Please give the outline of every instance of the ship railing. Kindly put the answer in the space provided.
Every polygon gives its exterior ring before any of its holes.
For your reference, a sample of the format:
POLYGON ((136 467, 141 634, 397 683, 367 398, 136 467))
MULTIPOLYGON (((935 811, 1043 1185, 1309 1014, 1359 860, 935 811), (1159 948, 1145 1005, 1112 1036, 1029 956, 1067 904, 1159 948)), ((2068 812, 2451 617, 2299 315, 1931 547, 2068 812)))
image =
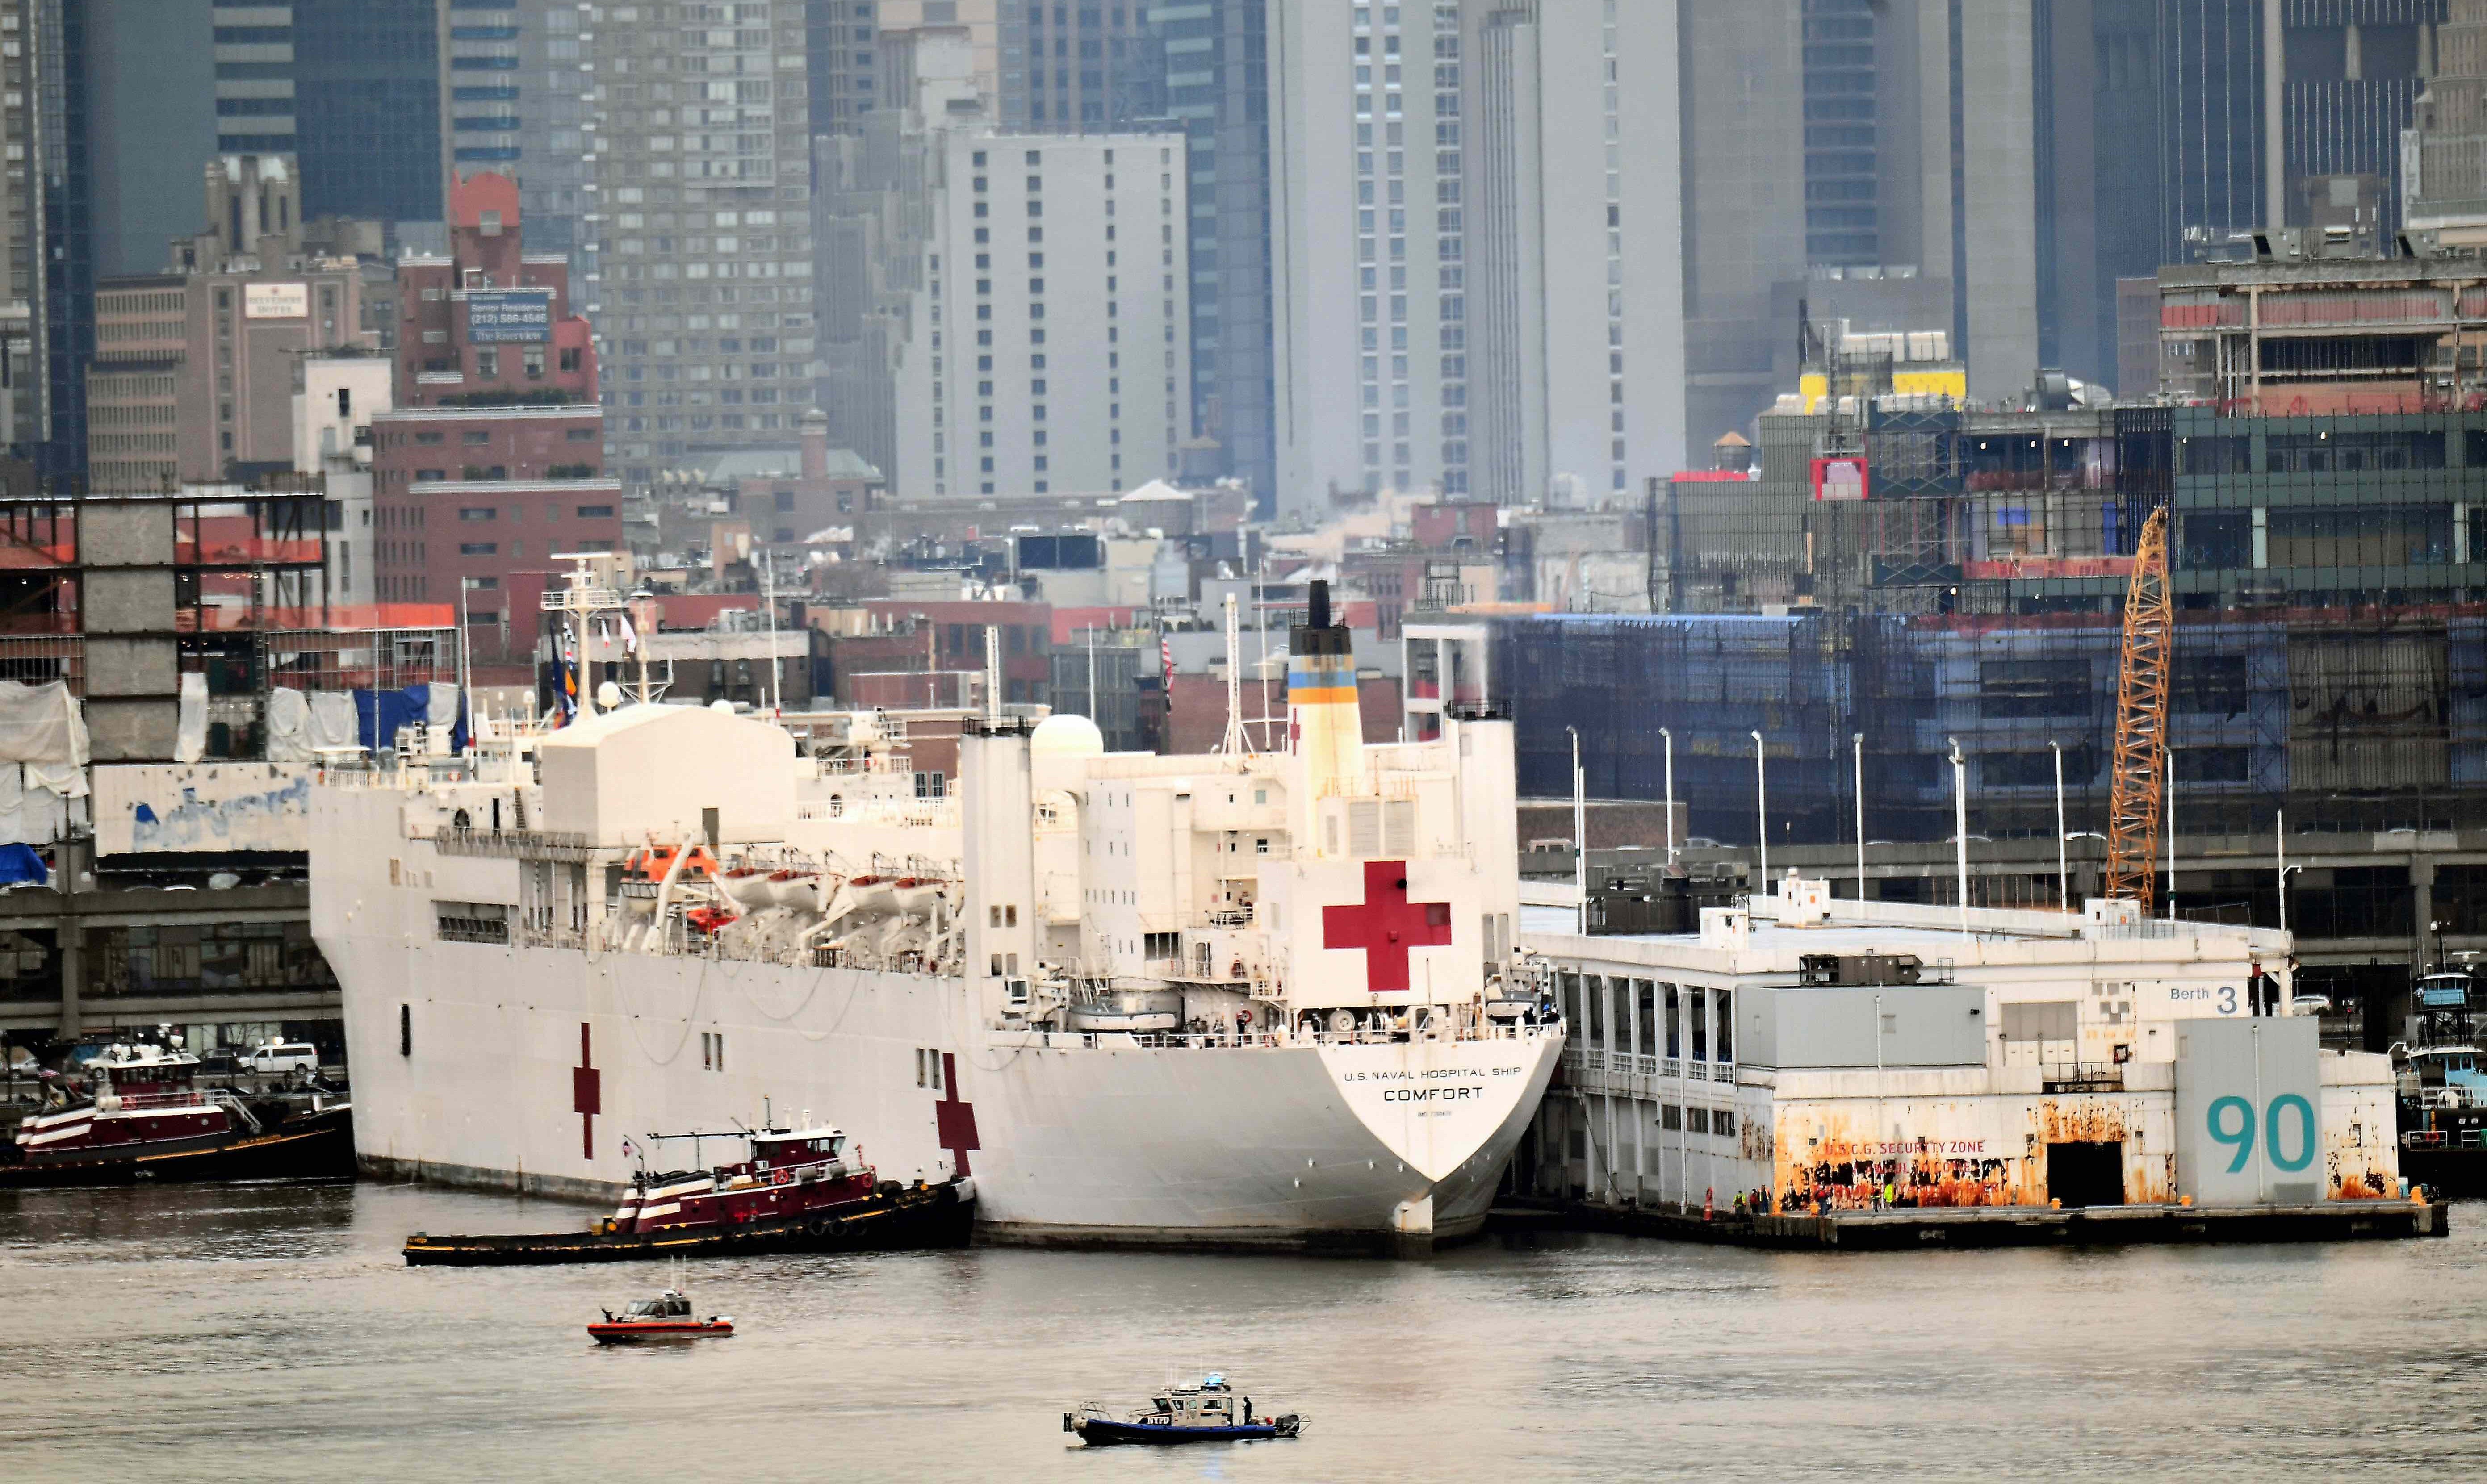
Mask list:
MULTIPOLYGON (((122 1111, 145 1111, 212 1106, 214 1100, 210 1093, 181 1091, 118 1094, 105 1094, 103 1098, 115 1100, 113 1106, 122 1111)), ((98 1100, 98 1107, 103 1108, 102 1100, 98 1100)))
POLYGON ((1667 1056, 1659 1059, 1659 1076, 1669 1078, 1680 1078, 1683 1075, 1683 1062, 1679 1057, 1667 1056))
MULTIPOLYGON (((1036 1046, 1049 1050, 1160 1049, 1239 1050, 1369 1046, 1427 1040, 1425 1033, 1355 1031, 1343 1034, 1312 1030, 1273 1028, 1239 1034, 1232 1031, 1104 1032, 1030 1030, 1036 1046)), ((1555 1030, 1552 1026, 1511 1026, 1499 1024, 1442 1032, 1438 1039, 1450 1043, 1532 1040, 1555 1030)))
POLYGON ((1580 1070, 1593 1072, 1607 1070, 1607 1053, 1601 1050, 1593 1047, 1580 1049, 1580 1070))
POLYGON ((2487 1146, 2487 1130, 2463 1129, 2454 1131, 2439 1130, 2412 1130, 2402 1134, 2402 1146, 2407 1149, 2434 1151, 2452 1149, 2476 1150, 2487 1146))
POLYGON ((443 855, 453 856, 584 862, 592 858, 596 847, 582 832, 522 829, 476 829, 443 826, 434 830, 433 847, 443 855))

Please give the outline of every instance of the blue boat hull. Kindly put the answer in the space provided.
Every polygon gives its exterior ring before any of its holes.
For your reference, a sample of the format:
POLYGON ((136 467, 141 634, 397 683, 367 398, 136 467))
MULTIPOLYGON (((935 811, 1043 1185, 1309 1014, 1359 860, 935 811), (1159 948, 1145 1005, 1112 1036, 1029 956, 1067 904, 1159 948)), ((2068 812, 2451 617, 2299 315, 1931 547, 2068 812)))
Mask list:
POLYGON ((1091 1444, 1131 1443, 1162 1445, 1225 1441, 1263 1441, 1280 1437, 1277 1427, 1267 1424, 1239 1425, 1218 1427, 1183 1427, 1128 1423, 1087 1416, 1076 1420, 1073 1430, 1091 1444))

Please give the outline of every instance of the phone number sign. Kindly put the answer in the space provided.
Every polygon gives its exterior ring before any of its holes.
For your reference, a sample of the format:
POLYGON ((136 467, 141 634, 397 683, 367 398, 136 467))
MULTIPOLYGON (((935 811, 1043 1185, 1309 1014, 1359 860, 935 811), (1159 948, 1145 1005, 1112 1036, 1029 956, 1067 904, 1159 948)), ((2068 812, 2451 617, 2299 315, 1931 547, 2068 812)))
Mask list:
POLYGON ((467 340, 471 344, 539 344, 550 340, 551 289, 518 290, 469 291, 464 296, 467 340))

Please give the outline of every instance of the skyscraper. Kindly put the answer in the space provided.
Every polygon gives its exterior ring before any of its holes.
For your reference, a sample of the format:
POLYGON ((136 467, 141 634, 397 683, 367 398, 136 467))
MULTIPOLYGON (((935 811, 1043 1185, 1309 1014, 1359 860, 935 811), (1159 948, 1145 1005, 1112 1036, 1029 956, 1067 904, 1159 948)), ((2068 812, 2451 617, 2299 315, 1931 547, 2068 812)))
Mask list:
POLYGON ((1678 466, 1684 448, 1682 291, 1677 261, 1680 139, 1676 6, 1586 0, 1454 0, 1404 5, 1282 0, 1271 19, 1272 264, 1278 509, 1319 513, 1339 497, 1430 487, 1507 500, 1537 499, 1554 486, 1607 492, 1678 466))
POLYGON ((442 215, 440 0, 295 0, 289 4, 215 4, 212 14, 219 153, 295 155, 301 172, 304 210, 312 216, 364 217, 392 222, 437 223, 442 215))
POLYGON ((1439 429, 1446 408, 1464 416, 1467 403, 1467 244, 1462 192, 1459 4, 1339 4, 1325 0, 1275 0, 1270 21, 1272 309, 1278 511, 1320 517, 1337 498, 1435 486, 1458 493, 1469 488, 1466 438, 1447 451, 1439 429), (1436 76, 1438 44, 1449 52, 1436 76))
POLYGON ((15 34, 19 44, 0 56, 0 79, 6 82, 5 112, 0 112, 9 154, 18 159, 5 192, 10 301, 5 334, 13 385, 9 399, 13 450, 50 475, 78 475, 86 462, 85 369, 95 350, 94 171, 88 14, 73 0, 6 0, 0 9, 0 34, 15 34))
POLYGON ((1163 117, 1167 73, 1158 24, 1180 19, 1188 7, 1154 7, 1139 0, 1109 4, 1097 0, 999 0, 1003 63, 997 108, 1002 126, 1059 130, 1089 129, 1163 117))
POLYGON ((795 450, 798 419, 811 401, 810 367, 815 351, 805 0, 733 0, 731 4, 607 6, 588 46, 595 92, 597 249, 602 283, 598 294, 608 452, 629 481, 647 482, 660 469, 746 446, 795 450))
POLYGON ((587 95, 590 83, 584 65, 591 8, 573 0, 442 0, 446 60, 442 72, 444 130, 442 143, 450 178, 460 178, 490 170, 517 182, 532 252, 561 252, 571 258, 574 282, 584 285, 593 269, 583 249, 588 179, 587 95))
POLYGON ((2487 243, 2487 0, 2450 0, 2446 20, 2434 30, 2434 65, 2417 110, 2416 126, 2402 153, 2409 195, 2407 225, 2442 233, 2446 239, 2473 245, 2487 243))
MULTIPOLYGON (((1436 140, 1464 145, 1446 200, 1465 204, 1466 272, 1463 280, 1446 245, 1440 273, 1445 331, 1453 322, 1454 291, 1465 281, 1470 358, 1465 408, 1445 369, 1440 422, 1445 489, 1464 461, 1470 493, 1504 505, 1547 497, 1557 482, 1584 493, 1610 494, 1682 466, 1686 438, 1684 297, 1677 255, 1642 246, 1682 240, 1676 8, 1605 0, 1470 0, 1454 52, 1437 36, 1432 69, 1438 86, 1459 73, 1465 134, 1447 135, 1438 120, 1436 140)), ((1457 211, 1438 212, 1446 231, 1457 211)))
POLYGON ((1247 482, 1265 514, 1274 511, 1275 460, 1271 432, 1272 382, 1270 266, 1271 165, 1267 0, 1197 0, 1191 4, 1160 8, 1153 22, 1164 72, 1165 113, 1183 126, 1188 141, 1191 432, 1220 444, 1222 470, 1247 482))

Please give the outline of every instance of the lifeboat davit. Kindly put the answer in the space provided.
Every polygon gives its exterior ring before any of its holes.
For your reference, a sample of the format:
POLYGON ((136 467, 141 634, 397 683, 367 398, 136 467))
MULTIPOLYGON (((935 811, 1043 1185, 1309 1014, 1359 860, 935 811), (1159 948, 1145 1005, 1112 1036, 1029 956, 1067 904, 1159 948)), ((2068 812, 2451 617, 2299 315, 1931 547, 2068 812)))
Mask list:
POLYGON ((874 875, 852 877, 848 883, 852 910, 884 912, 893 910, 897 904, 896 883, 891 878, 874 875))
POLYGON ((770 905, 775 897, 773 880, 769 872, 760 868, 745 867, 726 870, 716 877, 716 883, 720 891, 738 907, 747 911, 770 905))
POLYGON ((768 877, 768 900, 772 905, 818 910, 821 889, 821 879, 818 873, 780 870, 768 877))

